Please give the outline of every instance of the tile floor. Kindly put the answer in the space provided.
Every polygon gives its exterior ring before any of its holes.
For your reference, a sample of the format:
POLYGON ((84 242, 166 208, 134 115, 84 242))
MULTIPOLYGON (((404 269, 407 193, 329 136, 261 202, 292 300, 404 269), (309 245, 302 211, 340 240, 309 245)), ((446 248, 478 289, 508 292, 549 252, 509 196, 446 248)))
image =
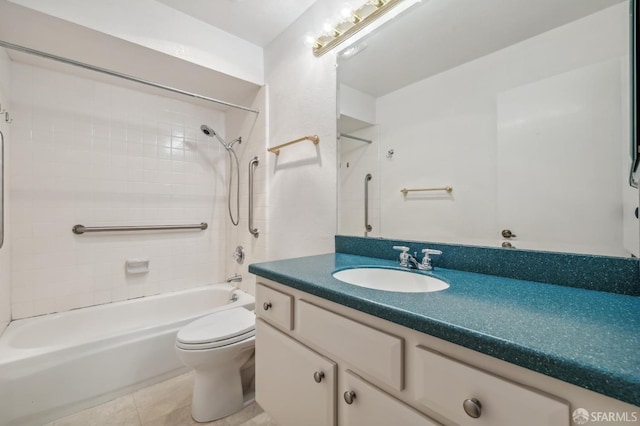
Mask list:
POLYGON ((170 426, 197 425, 224 426, 278 426, 273 420, 256 402, 248 406, 240 412, 226 418, 208 423, 196 423, 191 416, 191 401, 193 382, 193 373, 187 373, 100 405, 49 423, 45 426, 170 426))

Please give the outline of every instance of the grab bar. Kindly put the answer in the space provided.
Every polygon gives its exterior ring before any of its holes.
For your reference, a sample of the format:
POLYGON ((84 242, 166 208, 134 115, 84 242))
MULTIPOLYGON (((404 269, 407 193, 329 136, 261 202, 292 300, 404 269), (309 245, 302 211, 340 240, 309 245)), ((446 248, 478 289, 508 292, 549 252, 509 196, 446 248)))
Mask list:
POLYGON ((368 190, 368 182, 372 179, 372 175, 370 173, 365 176, 364 185, 364 215, 365 235, 366 238, 367 234, 367 233, 372 231, 372 226, 367 222, 369 222, 368 215, 368 197, 369 199, 368 190))
POLYGON ((254 193, 254 173, 255 169, 259 164, 258 157, 254 157, 249 163, 249 208, 248 217, 249 217, 248 224, 248 230, 256 239, 259 235, 258 229, 254 227, 253 223, 254 217, 254 207, 253 203, 254 193))
POLYGON ((159 225, 137 226, 117 226, 95 227, 86 227, 80 224, 73 226, 72 230, 74 234, 80 235, 86 232, 107 232, 130 231, 168 230, 196 229, 205 230, 209 227, 205 222, 200 224, 188 225, 159 225))

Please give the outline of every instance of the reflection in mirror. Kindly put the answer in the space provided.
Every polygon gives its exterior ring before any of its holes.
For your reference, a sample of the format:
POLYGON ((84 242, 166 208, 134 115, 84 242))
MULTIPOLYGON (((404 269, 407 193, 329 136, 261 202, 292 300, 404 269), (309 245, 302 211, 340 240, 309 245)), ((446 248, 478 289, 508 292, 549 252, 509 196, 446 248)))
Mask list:
POLYGON ((638 191, 629 186, 631 125, 630 40, 629 0, 488 0, 480 2, 461 0, 429 0, 403 14, 338 56, 339 95, 338 145, 339 157, 339 195, 338 234, 365 236, 362 180, 370 173, 368 215, 371 230, 367 236, 502 247, 622 256, 638 255, 639 228, 634 212, 638 204, 638 191), (370 145, 343 135, 372 140, 370 145), (410 191, 414 189, 436 189, 431 191, 410 191), (437 189, 451 187, 451 192, 437 189))
POLYGON ((4 134, 0 130, 0 248, 2 248, 4 240, 4 134))

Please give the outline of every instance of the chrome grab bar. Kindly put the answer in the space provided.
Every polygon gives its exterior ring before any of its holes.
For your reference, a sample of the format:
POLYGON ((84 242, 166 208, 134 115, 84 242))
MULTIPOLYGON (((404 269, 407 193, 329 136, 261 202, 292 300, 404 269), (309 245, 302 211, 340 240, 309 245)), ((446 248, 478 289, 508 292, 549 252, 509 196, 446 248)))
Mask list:
POLYGON ((365 176, 364 183, 364 215, 365 235, 366 238, 367 233, 372 231, 372 227, 369 223, 368 212, 368 200, 369 196, 368 191, 368 182, 372 179, 372 175, 370 173, 365 176))
POLYGON ((249 207, 248 218, 249 216, 248 225, 248 230, 256 239, 259 235, 258 229, 254 227, 253 223, 254 217, 254 206, 253 202, 254 194, 254 173, 255 169, 259 164, 258 157, 254 157, 249 163, 249 207))
POLYGON ((80 235, 86 232, 108 232, 131 231, 170 230, 196 229, 205 230, 209 227, 205 222, 200 224, 188 225, 159 225, 137 226, 116 226, 94 227, 86 227, 80 224, 74 226, 72 230, 74 234, 80 235))

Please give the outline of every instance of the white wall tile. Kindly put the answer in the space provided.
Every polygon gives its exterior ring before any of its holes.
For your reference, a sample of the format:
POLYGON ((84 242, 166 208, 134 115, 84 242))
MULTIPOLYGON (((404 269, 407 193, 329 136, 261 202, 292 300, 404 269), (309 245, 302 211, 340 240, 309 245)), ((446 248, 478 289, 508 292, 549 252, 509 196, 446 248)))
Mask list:
POLYGON ((121 300, 223 281, 226 219, 226 202, 223 193, 226 164, 223 152, 206 140, 198 148, 199 126, 205 122, 225 134, 225 114, 218 111, 22 64, 12 63, 10 68, 17 77, 11 85, 11 98, 16 105, 14 147, 9 158, 12 180, 10 189, 11 227, 17 231, 11 245, 14 304, 12 317, 19 318, 121 300), (73 235, 70 228, 79 223, 89 226, 149 224, 178 224, 207 222, 211 228, 205 231, 73 235), (150 258, 151 272, 138 276, 125 275, 126 258, 150 258))

